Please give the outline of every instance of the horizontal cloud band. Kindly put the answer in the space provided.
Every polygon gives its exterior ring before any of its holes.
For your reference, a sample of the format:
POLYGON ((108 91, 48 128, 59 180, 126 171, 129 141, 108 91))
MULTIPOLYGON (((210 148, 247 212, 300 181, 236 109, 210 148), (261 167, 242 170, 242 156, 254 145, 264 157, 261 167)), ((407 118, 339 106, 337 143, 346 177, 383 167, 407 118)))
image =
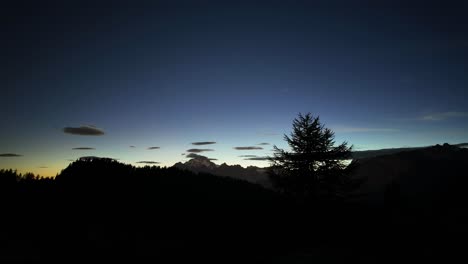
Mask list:
POLYGON ((78 148, 73 148, 73 150, 95 150, 95 148, 89 147, 76 147, 78 148))
POLYGON ((187 152, 192 153, 199 153, 209 151, 215 151, 212 149, 188 149, 187 152))
POLYGON ((67 127, 63 128, 63 132, 68 134, 77 135, 97 136, 104 135, 104 131, 93 126, 82 126, 78 127, 67 127))
POLYGON ((0 157, 21 157, 22 155, 11 153, 2 153, 4 154, 0 154, 0 157))
POLYGON ((196 142, 190 143, 193 145, 205 145, 216 144, 216 142, 208 141, 204 141, 200 142, 196 142))
POLYGON ((149 161, 139 161, 135 163, 144 164, 158 164, 161 162, 149 161))
POLYGON ((244 147, 234 147, 234 149, 239 150, 260 150, 264 149, 261 147, 251 146, 248 146, 244 147))

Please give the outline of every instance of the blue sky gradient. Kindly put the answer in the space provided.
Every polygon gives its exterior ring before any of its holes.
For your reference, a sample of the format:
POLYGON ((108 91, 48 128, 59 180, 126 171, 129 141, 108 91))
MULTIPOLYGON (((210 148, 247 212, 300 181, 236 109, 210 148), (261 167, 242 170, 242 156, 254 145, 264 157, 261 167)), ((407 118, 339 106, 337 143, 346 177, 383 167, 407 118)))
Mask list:
POLYGON ((216 151, 203 153, 221 163, 266 166, 267 162, 242 160, 239 155, 270 155, 270 145, 263 150, 239 151, 232 148, 238 146, 253 146, 264 141, 286 148, 282 135, 290 132, 292 120, 300 113, 310 112, 321 117, 322 123, 336 131, 336 142, 347 141, 359 150, 408 146, 421 146, 447 142, 458 143, 468 141, 467 67, 468 63, 467 4, 438 5, 388 1, 384 3, 328 1, 311 3, 307 1, 231 2, 208 1, 128 2, 82 2, 50 3, 43 1, 19 6, 6 6, 7 22, 2 25, 5 41, 0 44, 3 70, 1 74, 2 100, 0 139, 0 153, 18 153, 23 157, 0 158, 0 168, 15 168, 52 176, 68 164, 68 160, 88 155, 113 157, 129 163, 145 160, 157 161, 166 166, 185 160, 182 154, 197 141, 215 141, 219 143, 208 146, 216 151), (104 136, 84 136, 65 134, 62 128, 92 125, 105 130, 104 136), (93 151, 71 150, 77 147, 94 147, 93 151), (160 146, 159 150, 146 150, 151 146, 160 146))

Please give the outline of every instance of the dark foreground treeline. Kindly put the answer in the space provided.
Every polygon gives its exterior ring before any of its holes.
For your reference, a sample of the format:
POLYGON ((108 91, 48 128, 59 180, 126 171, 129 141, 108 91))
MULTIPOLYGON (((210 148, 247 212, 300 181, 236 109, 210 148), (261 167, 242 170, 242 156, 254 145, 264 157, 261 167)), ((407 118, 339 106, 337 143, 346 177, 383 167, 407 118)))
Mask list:
MULTIPOLYGON (((198 261, 224 263, 340 263, 346 262, 391 263, 403 261, 415 261, 419 262, 438 259, 445 262, 464 256, 463 252, 465 235, 463 216, 465 211, 454 217, 439 210, 433 212, 426 210, 422 213, 393 202, 378 206, 351 200, 335 203, 302 203, 250 183, 206 174, 196 174, 174 168, 147 167, 137 168, 108 159, 89 158, 75 161, 54 179, 37 178, 30 174, 18 176, 14 171, 0 170, 0 197, 1 215, 0 238, 0 262, 28 261, 95 262, 132 262, 149 261, 163 263, 198 261)), ((395 191, 391 191, 390 197, 396 201, 395 191)))

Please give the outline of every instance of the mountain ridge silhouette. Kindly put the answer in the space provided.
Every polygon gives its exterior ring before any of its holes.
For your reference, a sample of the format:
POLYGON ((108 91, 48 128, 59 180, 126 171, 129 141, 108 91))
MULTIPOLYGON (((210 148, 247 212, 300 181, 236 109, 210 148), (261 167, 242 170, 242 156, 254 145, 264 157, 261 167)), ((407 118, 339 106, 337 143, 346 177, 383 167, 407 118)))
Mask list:
POLYGON ((229 165, 225 163, 218 165, 213 162, 208 158, 201 156, 193 158, 184 163, 180 162, 177 163, 172 166, 173 167, 184 170, 188 170, 197 173, 207 173, 219 176, 228 177, 241 180, 247 181, 255 184, 259 184, 265 187, 271 187, 271 183, 269 181, 266 168, 262 168, 254 166, 250 166, 245 168, 240 165, 229 165))
POLYGON ((368 195, 369 201, 377 203, 384 203, 387 198, 388 201, 388 193, 393 187, 393 191, 398 192, 400 197, 406 199, 406 203, 416 204, 428 206, 435 202, 440 203, 439 199, 454 199, 453 206, 457 199, 458 192, 463 193, 463 185, 468 184, 468 180, 464 175, 466 170, 464 165, 468 163, 468 149, 460 146, 465 144, 450 145, 446 143, 445 144, 428 147, 412 149, 384 155, 359 159, 359 165, 353 177, 364 178, 366 179, 359 192, 368 195))

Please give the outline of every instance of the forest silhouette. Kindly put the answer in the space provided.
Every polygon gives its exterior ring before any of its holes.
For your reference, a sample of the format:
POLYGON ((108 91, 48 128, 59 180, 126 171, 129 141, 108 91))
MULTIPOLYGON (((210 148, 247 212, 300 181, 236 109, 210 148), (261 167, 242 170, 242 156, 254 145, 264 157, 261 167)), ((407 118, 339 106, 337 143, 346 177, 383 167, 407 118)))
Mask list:
POLYGON ((315 261, 329 263, 340 263, 351 260, 363 263, 391 263, 404 260, 421 262, 431 260, 448 261, 465 257, 462 253, 465 244, 457 241, 467 234, 467 217, 464 191, 467 181, 464 167, 468 158, 468 149, 445 144, 357 160, 359 174, 351 175, 355 180, 369 179, 342 199, 308 199, 242 180, 174 167, 164 168, 156 166, 135 167, 109 158, 83 157, 73 162, 54 178, 44 178, 30 173, 20 174, 13 170, 0 169, 0 200, 2 211, 0 262, 26 261, 39 262, 57 261, 76 262, 101 261, 137 261, 150 260, 155 262, 196 261, 230 263, 309 263, 315 261), (384 181, 379 189, 373 187, 376 181, 384 181))

